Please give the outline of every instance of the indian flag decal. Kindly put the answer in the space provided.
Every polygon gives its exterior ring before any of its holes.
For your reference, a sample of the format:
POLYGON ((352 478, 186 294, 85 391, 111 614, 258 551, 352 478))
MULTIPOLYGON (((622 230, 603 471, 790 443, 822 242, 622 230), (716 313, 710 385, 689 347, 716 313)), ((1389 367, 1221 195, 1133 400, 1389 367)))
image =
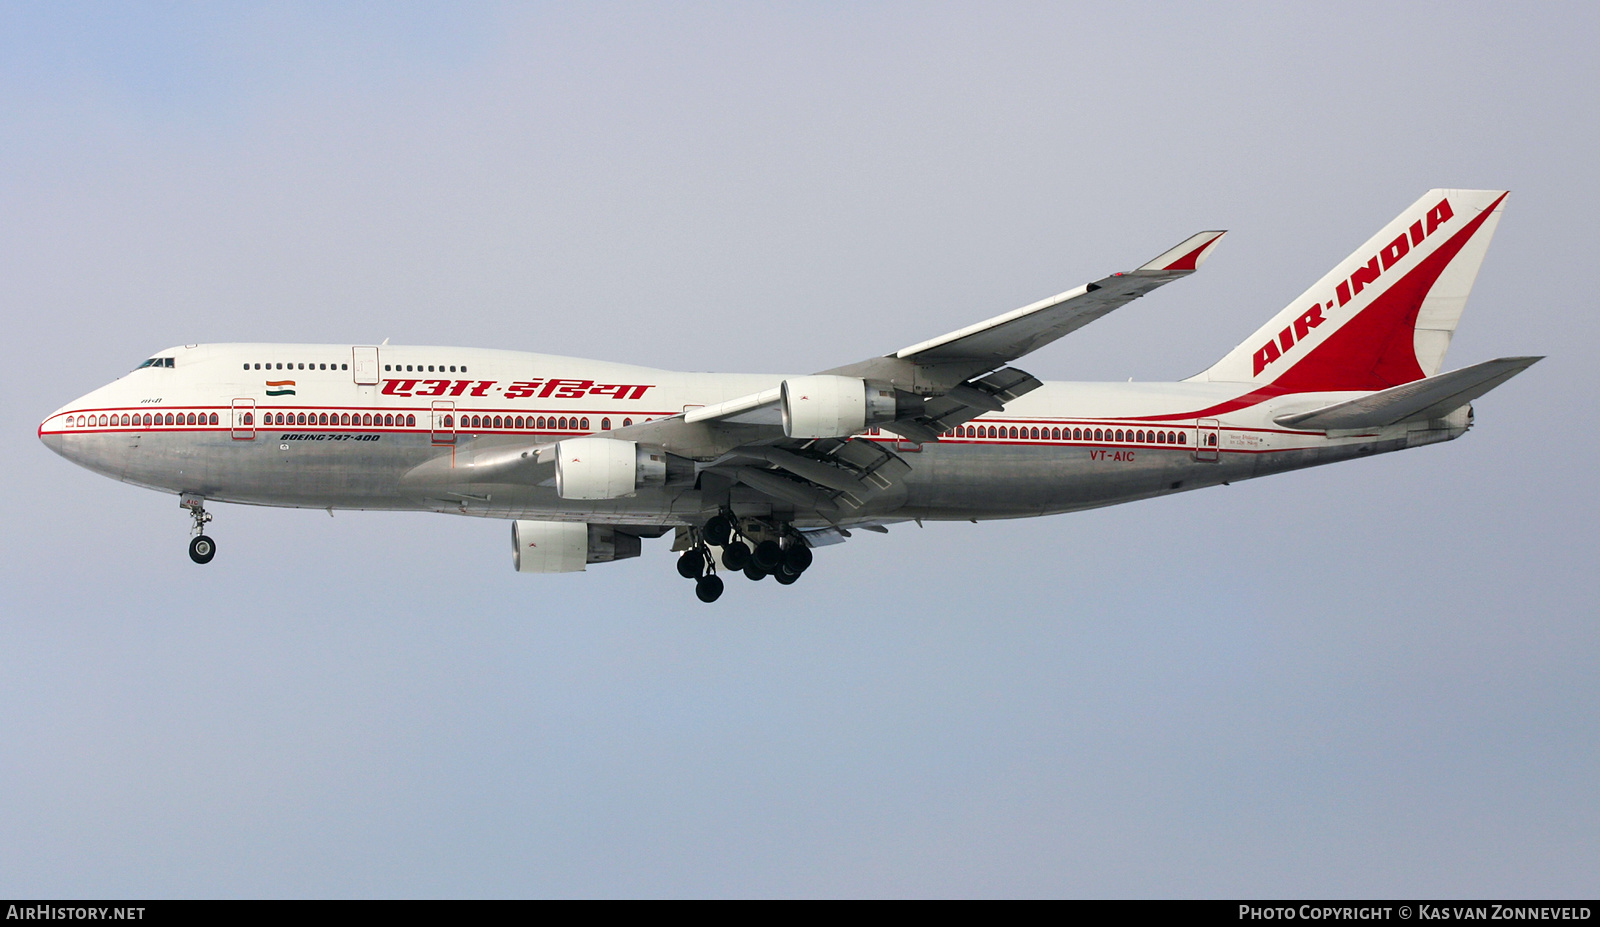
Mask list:
POLYGON ((297 383, 293 380, 281 380, 279 381, 265 381, 266 385, 266 396, 271 397, 290 395, 296 395, 294 387, 297 383))

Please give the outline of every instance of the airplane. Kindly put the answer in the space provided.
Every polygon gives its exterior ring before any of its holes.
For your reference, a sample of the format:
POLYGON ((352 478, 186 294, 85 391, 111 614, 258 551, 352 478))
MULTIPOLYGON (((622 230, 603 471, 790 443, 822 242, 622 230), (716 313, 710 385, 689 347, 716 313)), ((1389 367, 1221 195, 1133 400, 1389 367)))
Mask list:
POLYGON ((511 520, 515 570, 551 574, 641 555, 642 541, 672 533, 678 569, 705 603, 723 595, 725 573, 792 584, 812 565, 814 549, 905 521, 1005 519, 1080 511, 1456 439, 1473 425, 1473 401, 1543 358, 1505 356, 1441 374, 1441 364, 1504 206, 1507 190, 1431 189, 1215 364, 1186 380, 1164 383, 1044 383, 1012 363, 1147 293, 1199 270, 1225 233, 1202 231, 1147 263, 892 353, 807 375, 703 374, 507 350, 378 344, 216 344, 173 347, 51 414, 37 429, 43 443, 70 461, 123 482, 176 495, 191 519, 190 558, 203 565, 216 555, 206 502, 328 509, 427 511, 511 520))

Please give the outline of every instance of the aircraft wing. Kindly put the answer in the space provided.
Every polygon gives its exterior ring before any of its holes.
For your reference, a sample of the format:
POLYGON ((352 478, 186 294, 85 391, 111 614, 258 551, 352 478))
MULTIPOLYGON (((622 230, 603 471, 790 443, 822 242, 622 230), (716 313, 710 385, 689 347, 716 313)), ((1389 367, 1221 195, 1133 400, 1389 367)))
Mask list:
MULTIPOLYGON (((1116 274, 884 356, 820 372, 829 375, 877 380, 924 397, 924 407, 884 427, 918 442, 936 440, 938 433, 988 411, 1001 411, 1004 403, 1041 385, 1033 376, 1005 365, 1099 318, 1166 283, 1191 274, 1201 266, 1226 232, 1217 230, 1198 233, 1131 272, 1116 274)), ((774 388, 689 412, 683 417, 686 424, 720 421, 732 424, 779 425, 780 389, 774 388)))
POLYGON ((999 368, 1099 318, 1166 283, 1197 271, 1227 232, 1221 230, 1200 232, 1133 271, 1115 274, 947 334, 906 347, 890 355, 824 371, 829 374, 893 380, 917 392, 942 392, 975 376, 999 368))
MULTIPOLYGON (((1209 230, 1195 235, 1131 272, 1115 274, 1021 308, 880 357, 821 372, 812 379, 849 378, 873 381, 894 406, 894 420, 877 422, 882 430, 918 443, 937 441, 940 434, 986 412, 1001 411, 1006 403, 1042 385, 1034 376, 1006 365, 1168 282, 1189 275, 1200 267, 1226 232, 1209 230)), ((693 459, 700 475, 744 485, 789 505, 814 510, 831 520, 845 516, 881 493, 894 491, 911 466, 884 443, 849 434, 819 439, 790 438, 782 420, 782 387, 777 383, 771 388, 667 418, 635 424, 597 435, 656 446, 676 455, 693 459)), ((545 481, 553 468, 556 445, 530 443, 484 450, 467 469, 460 458, 452 458, 450 479, 477 483, 545 481)), ((415 477, 419 483, 440 477, 419 467, 415 477)))

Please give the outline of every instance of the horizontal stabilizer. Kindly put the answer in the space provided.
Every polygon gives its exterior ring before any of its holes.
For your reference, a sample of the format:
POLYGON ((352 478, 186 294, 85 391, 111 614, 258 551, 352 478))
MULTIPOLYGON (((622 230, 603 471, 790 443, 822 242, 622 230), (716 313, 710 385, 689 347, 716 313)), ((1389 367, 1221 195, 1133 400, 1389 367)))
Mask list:
POLYGON ((1483 395, 1539 361, 1543 357, 1510 357, 1491 360, 1462 369, 1416 381, 1311 411, 1278 416, 1275 420, 1280 425, 1298 429, 1319 430, 1380 428, 1409 420, 1440 418, 1483 395))

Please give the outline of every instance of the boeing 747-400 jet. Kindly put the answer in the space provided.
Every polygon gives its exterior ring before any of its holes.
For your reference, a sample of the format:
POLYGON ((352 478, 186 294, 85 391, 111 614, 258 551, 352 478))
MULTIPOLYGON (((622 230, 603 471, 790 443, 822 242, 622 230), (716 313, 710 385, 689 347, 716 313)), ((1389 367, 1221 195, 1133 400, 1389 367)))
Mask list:
POLYGON ((640 554, 642 540, 673 532, 679 570, 707 603, 721 596, 727 571, 791 584, 811 566, 813 548, 900 521, 997 519, 1071 512, 1450 440, 1471 428, 1473 401, 1540 359, 1508 356, 1440 374, 1441 364, 1505 202, 1505 191, 1431 190, 1208 370, 1173 383, 1043 383, 1012 363, 1162 285, 1197 271, 1225 233, 1201 232, 1145 264, 901 350, 808 375, 696 374, 509 350, 381 345, 212 344, 171 348, 52 414, 39 427, 40 440, 65 458, 109 477, 177 496, 192 518, 191 558, 202 565, 214 557, 206 501, 331 509, 422 510, 511 520, 516 570, 562 573, 640 554))

